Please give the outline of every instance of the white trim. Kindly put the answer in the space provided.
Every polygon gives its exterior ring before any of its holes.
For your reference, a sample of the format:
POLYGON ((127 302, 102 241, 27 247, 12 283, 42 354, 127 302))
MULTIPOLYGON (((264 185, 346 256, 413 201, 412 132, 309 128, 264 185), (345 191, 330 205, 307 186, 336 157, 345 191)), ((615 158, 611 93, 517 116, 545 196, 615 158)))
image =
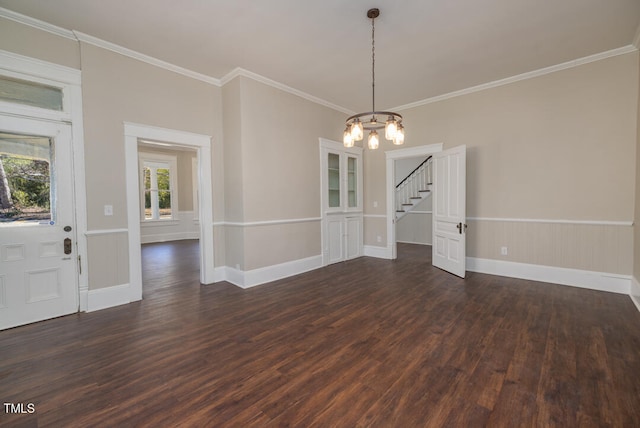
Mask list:
POLYGON ((258 74, 239 67, 237 67, 220 79, 221 85, 224 85, 239 76, 245 77, 272 87, 279 90, 283 91, 302 98, 312 102, 349 115, 355 114, 355 112, 320 98, 281 83, 258 74))
POLYGON ((211 142, 210 136, 188 132, 124 122, 126 192, 129 253, 129 282, 132 301, 140 300, 142 295, 141 239, 138 161, 138 139, 164 142, 176 145, 196 148, 198 161, 198 190, 200 197, 199 211, 200 225, 200 283, 209 284, 214 282, 215 274, 214 261, 212 185, 211 174, 212 169, 211 142))
POLYGON ((635 305, 639 312, 640 310, 640 284, 636 278, 632 277, 630 286, 630 290, 629 294, 632 301, 635 305))
POLYGON ((625 294, 630 294, 631 279, 630 275, 624 275, 548 266, 478 258, 466 257, 467 271, 550 283, 558 284, 609 292, 625 294))
POLYGON ((433 214, 433 211, 425 211, 414 210, 407 212, 407 214, 433 214))
POLYGON ((93 45, 146 63, 178 74, 214 85, 220 87, 221 85, 220 80, 170 63, 130 49, 78 31, 73 31, 78 41, 93 45))
POLYGON ((443 151, 443 143, 433 144, 406 148, 402 149, 392 150, 385 152, 386 162, 386 175, 387 229, 387 247, 391 248, 391 254, 389 258, 394 259, 397 257, 396 233, 395 227, 396 219, 395 194, 396 190, 395 179, 395 161, 401 159, 430 155, 443 151))
POLYGON ((384 247, 365 245, 363 249, 363 255, 365 256, 378 258, 385 259, 393 259, 393 251, 391 247, 384 247))
POLYGON ((86 311, 90 312, 130 303, 133 300, 130 300, 131 293, 129 283, 115 286, 102 288, 94 290, 88 290, 87 297, 87 307, 86 311))
POLYGON ((630 45, 607 51, 570 61, 548 67, 524 73, 495 81, 486 83, 452 92, 432 97, 389 109, 392 111, 401 111, 465 95, 517 82, 542 76, 559 71, 572 68, 605 59, 638 51, 637 50, 637 40, 634 38, 634 45, 630 45))
POLYGON ((37 82, 48 84, 52 84, 61 83, 73 85, 81 85, 81 71, 77 69, 57 64, 44 61, 30 57, 3 50, 0 50, 0 68, 31 76, 38 78, 37 82))
POLYGON ((279 220, 256 221, 252 222, 220 222, 214 223, 214 226, 223 226, 246 227, 261 226, 270 225, 291 224, 309 222, 317 222, 323 219, 320 217, 313 217, 311 218, 285 219, 279 220))
POLYGON ((611 221, 589 220, 577 220, 555 219, 533 219, 511 218, 502 218, 480 217, 467 217, 467 221, 479 221, 502 222, 514 222, 537 223, 562 224, 571 224, 594 225, 617 226, 630 227, 633 225, 633 221, 611 221))
POLYGON ((428 145, 424 145, 415 147, 411 147, 386 151, 385 154, 386 159, 397 160, 428 155, 442 151, 444 143, 440 142, 442 143, 437 143, 428 145))
POLYGON ((119 229, 100 229, 88 231, 85 232, 85 236, 96 236, 112 234, 123 233, 128 233, 128 229, 126 228, 121 228, 119 229))
POLYGON ((387 216, 383 214, 366 214, 362 217, 367 218, 379 218, 386 219, 387 216))
POLYGON ((199 232, 179 232, 171 233, 155 234, 151 236, 141 236, 141 244, 145 244, 166 242, 182 240, 199 239, 199 232))
POLYGON ((226 266, 224 272, 224 280, 229 282, 244 289, 296 275, 322 267, 322 255, 317 255, 306 258, 269 266, 248 271, 243 271, 226 266))
POLYGON ((54 34, 63 37, 76 41, 76 39, 72 31, 65 29, 43 21, 0 7, 0 17, 4 18, 54 34))

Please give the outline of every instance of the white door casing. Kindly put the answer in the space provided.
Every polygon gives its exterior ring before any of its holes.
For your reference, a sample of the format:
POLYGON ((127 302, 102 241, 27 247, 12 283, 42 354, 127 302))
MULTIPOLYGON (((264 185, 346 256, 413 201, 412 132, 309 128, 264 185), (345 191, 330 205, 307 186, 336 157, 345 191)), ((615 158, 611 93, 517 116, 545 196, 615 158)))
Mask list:
POLYGON ((433 265, 463 278, 465 277, 466 235, 466 146, 462 145, 441 152, 434 155, 433 233, 432 260, 433 265))
POLYGON ((78 274, 77 267, 78 257, 75 221, 71 132, 71 126, 65 123, 0 115, 0 131, 9 133, 47 137, 53 141, 53 167, 51 168, 53 195, 51 202, 52 220, 48 223, 42 224, 37 222, 17 223, 5 223, 0 225, 0 329, 3 329, 77 312, 78 308, 78 274), (64 242, 67 238, 71 240, 71 254, 64 254, 64 242), (64 230, 66 226, 70 228, 68 232, 64 230))

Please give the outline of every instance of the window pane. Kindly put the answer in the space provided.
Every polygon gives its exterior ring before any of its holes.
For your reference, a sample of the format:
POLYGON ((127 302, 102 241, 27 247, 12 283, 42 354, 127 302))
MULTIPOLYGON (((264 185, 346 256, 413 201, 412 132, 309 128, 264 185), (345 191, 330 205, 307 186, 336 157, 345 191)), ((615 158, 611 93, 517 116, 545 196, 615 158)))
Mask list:
POLYGON ((27 81, 0 76, 0 100, 8 102, 42 108, 59 111, 63 111, 63 94, 62 89, 27 81))
POLYGON ((352 157, 348 157, 348 166, 347 170, 348 176, 348 207, 357 207, 357 159, 352 157))
POLYGON ((145 200, 144 211, 145 215, 145 219, 152 219, 151 200, 151 192, 147 189, 144 193, 145 200))
POLYGON ((172 219, 171 204, 171 196, 170 191, 160 190, 158 193, 159 210, 160 214, 160 219, 172 219))
POLYGON ((53 149, 53 143, 51 139, 44 137, 5 133, 0 133, 0 222, 47 222, 52 220, 51 199, 51 165, 53 149))
POLYGON ((162 168, 158 168, 157 170, 158 190, 170 190, 170 173, 169 169, 162 168))
POLYGON ((340 207, 340 178, 339 159, 339 155, 332 153, 328 153, 328 197, 329 207, 340 207))
POLYGON ((146 167, 144 167, 143 170, 144 184, 144 188, 145 190, 149 190, 151 187, 151 172, 150 168, 146 167))

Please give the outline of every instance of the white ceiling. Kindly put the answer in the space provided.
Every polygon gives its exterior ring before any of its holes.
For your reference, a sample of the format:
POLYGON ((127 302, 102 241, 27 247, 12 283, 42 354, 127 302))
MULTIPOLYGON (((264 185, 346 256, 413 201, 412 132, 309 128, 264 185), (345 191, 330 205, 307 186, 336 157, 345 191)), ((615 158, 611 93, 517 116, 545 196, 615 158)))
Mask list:
POLYGON ((221 78, 235 68, 240 67, 350 110, 362 111, 371 109, 371 24, 365 13, 370 7, 378 7, 382 13, 376 21, 376 108, 387 109, 630 45, 634 42, 640 22, 640 0, 320 0, 316 2, 297 0, 0 0, 1 7, 71 30, 75 30, 215 78, 221 78))

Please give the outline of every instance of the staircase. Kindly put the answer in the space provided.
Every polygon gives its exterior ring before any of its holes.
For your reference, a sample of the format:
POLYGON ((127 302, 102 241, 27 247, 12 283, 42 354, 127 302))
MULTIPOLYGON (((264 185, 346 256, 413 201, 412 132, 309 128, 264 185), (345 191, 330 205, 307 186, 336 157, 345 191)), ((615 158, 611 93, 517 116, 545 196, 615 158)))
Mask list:
POLYGON ((396 221, 398 220, 414 209, 417 205, 425 199, 431 196, 432 178, 432 156, 429 156, 396 186, 395 202, 396 206, 396 221))

